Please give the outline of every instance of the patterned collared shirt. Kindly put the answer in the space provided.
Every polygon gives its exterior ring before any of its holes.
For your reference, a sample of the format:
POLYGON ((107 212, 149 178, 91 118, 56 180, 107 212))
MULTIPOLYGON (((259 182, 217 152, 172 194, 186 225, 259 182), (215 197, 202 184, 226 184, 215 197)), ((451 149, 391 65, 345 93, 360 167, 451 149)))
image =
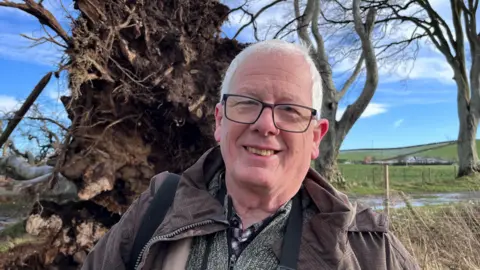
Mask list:
MULTIPOLYGON (((229 197, 227 194, 224 199, 224 208, 227 217, 230 216, 229 222, 230 226, 231 234, 229 246, 236 258, 237 258, 250 242, 268 225, 280 214, 289 211, 292 199, 283 205, 273 214, 265 219, 246 228, 244 228, 240 218, 235 211, 234 207, 232 205, 232 212, 229 216, 229 197)), ((209 190, 212 190, 212 195, 216 196, 222 184, 225 180, 225 170, 220 170, 214 177, 214 181, 210 181, 209 190)), ((310 203, 308 196, 303 196, 302 202, 304 207, 310 203)))
POLYGON ((236 258, 239 256, 244 249, 255 237, 263 229, 277 216, 281 213, 287 211, 286 207, 288 202, 281 206, 276 212, 265 219, 261 221, 254 224, 247 228, 243 228, 242 222, 240 218, 237 214, 233 206, 230 208, 227 204, 232 202, 230 200, 226 200, 227 209, 227 212, 229 208, 232 209, 230 220, 229 219, 231 233, 230 246, 236 258))

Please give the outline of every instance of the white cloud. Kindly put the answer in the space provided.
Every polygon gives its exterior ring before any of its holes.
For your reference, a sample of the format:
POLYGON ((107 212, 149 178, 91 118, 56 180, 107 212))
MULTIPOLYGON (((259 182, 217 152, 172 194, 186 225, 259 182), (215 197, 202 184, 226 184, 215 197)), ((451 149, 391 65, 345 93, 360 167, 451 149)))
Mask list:
POLYGON ((422 97, 417 98, 413 97, 415 98, 407 98, 399 100, 397 98, 397 103, 396 101, 395 105, 427 105, 431 104, 450 103, 455 103, 456 101, 455 99, 443 98, 420 98, 422 97))
POLYGON ((60 98, 61 96, 65 96, 70 94, 68 88, 64 87, 55 84, 55 86, 49 87, 43 91, 45 92, 46 96, 55 101, 61 103, 60 98))
MULTIPOLYGON (((390 61, 378 65, 379 79, 381 83, 387 83, 396 82, 408 79, 413 80, 424 80, 426 79, 435 80, 443 84, 449 85, 453 85, 456 83, 453 79, 453 71, 450 65, 448 64, 443 56, 435 56, 431 57, 420 57, 415 60, 407 60, 400 63, 394 61, 390 61)), ((334 67, 334 72, 337 74, 350 74, 357 62, 350 59, 345 59, 337 63, 334 67)))
POLYGON ((439 95, 452 94, 456 94, 456 92, 455 88, 436 88, 438 87, 432 88, 434 87, 427 89, 418 89, 409 87, 389 88, 382 87, 378 87, 378 88, 375 93, 380 93, 397 96, 421 95, 439 95))
MULTIPOLYGON (((361 118, 366 118, 385 113, 388 111, 388 105, 384 104, 371 102, 372 103, 369 103, 364 111, 360 117, 361 118)), ((337 109, 336 120, 340 120, 342 116, 346 109, 345 107, 341 107, 337 109)))
POLYGON ((394 122, 394 128, 398 128, 404 121, 404 119, 400 119, 394 122))
POLYGON ((39 45, 34 47, 30 47, 33 42, 16 34, 4 33, 0 33, 0 58, 4 58, 38 64, 43 65, 53 66, 59 63, 59 61, 63 53, 58 46, 47 43, 39 45))
POLYGON ((385 104, 374 103, 370 103, 362 114, 361 118, 365 118, 374 116, 380 114, 386 113, 388 111, 387 108, 388 106, 385 104))
POLYGON ((0 114, 2 114, 10 112, 19 108, 20 104, 20 102, 13 97, 12 96, 0 95, 0 114))
POLYGON ((421 57, 415 60, 405 61, 397 66, 393 64, 389 64, 379 67, 379 74, 381 82, 391 82, 406 79, 412 79, 416 80, 427 79, 432 79, 444 84, 454 84, 453 77, 453 70, 443 57, 421 57))

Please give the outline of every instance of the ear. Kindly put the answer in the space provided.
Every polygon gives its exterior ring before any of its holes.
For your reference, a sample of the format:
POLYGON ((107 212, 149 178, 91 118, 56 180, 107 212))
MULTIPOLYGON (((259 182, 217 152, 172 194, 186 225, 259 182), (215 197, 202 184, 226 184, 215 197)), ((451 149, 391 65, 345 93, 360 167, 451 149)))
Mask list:
POLYGON ((315 124, 313 132, 313 138, 312 149, 311 158, 312 160, 316 159, 319 155, 319 146, 321 141, 328 131, 329 125, 329 123, 327 119, 319 119, 315 124))
POLYGON ((217 104, 215 107, 215 125, 216 123, 214 135, 216 141, 219 142, 220 142, 221 134, 221 124, 223 117, 223 111, 222 109, 223 107, 221 103, 217 103, 217 104))

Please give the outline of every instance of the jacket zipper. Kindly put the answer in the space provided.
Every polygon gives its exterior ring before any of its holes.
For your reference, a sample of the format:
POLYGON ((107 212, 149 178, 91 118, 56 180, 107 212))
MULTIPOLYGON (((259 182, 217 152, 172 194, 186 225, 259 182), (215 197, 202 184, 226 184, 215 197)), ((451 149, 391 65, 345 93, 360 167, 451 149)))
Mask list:
POLYGON ((231 270, 233 270, 235 266, 237 258, 236 258, 235 254, 232 254, 229 259, 229 267, 227 267, 231 270))
POLYGON ((170 238, 175 236, 187 230, 189 230, 196 227, 214 223, 214 221, 212 220, 208 220, 200 222, 199 222, 182 227, 168 234, 151 238, 147 243, 142 249, 136 262, 134 269, 139 270, 140 265, 142 262, 143 255, 147 252, 147 255, 150 248, 153 244, 162 240, 170 238))

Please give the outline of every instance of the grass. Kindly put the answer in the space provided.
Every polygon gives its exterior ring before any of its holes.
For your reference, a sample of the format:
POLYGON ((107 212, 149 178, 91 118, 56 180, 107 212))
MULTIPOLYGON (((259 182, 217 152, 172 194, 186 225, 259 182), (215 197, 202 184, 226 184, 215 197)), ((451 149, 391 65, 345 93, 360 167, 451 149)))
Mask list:
MULTIPOLYGON (((390 209, 390 228, 412 255, 416 258, 422 269, 430 270, 451 269, 480 269, 480 256, 478 256, 480 249, 480 204, 464 203, 417 207, 412 207, 406 198, 407 208, 390 209)), ((41 238, 30 236, 25 232, 25 221, 21 221, 6 228, 0 232, 0 256, 11 256, 4 252, 23 244, 32 245, 43 243, 41 238)), ((355 165, 342 165, 342 169, 347 175, 356 176, 362 175, 367 176, 375 168, 380 185, 383 174, 379 166, 355 165)), ((453 168, 449 166, 432 166, 432 174, 435 178, 448 180, 453 174, 453 168)), ((408 167, 406 177, 418 180, 422 170, 426 171, 427 167, 408 167)), ((399 181, 403 179, 402 168, 389 166, 393 181, 399 181)), ((23 208, 18 205, 14 205, 12 213, 18 213, 23 208)), ((4 208, 12 207, 11 203, 10 206, 4 205, 4 208)), ((456 188, 451 183, 451 187, 456 188)))
POLYGON ((31 209, 32 203, 27 202, 27 200, 22 201, 18 200, 19 201, 4 202, 0 202, 0 216, 13 218, 17 218, 25 216, 31 209))
POLYGON ((25 218, 27 214, 31 209, 31 203, 27 202, 27 200, 22 201, 5 201, 0 204, 0 216, 5 217, 16 218, 21 221, 8 225, 0 231, 0 253, 3 253, 7 251, 17 245, 35 242, 36 237, 31 236, 26 233, 25 228, 25 218))
MULTIPOLYGON (((389 181, 391 190, 402 191, 408 193, 452 192, 480 190, 480 183, 479 179, 470 177, 456 178, 457 167, 450 165, 437 165, 433 166, 389 166, 389 181)), ((380 165, 341 164, 340 164, 340 170, 347 183, 347 193, 351 193, 363 195, 375 195, 384 193, 384 167, 380 165)))
POLYGON ((8 226, 3 229, 0 233, 0 253, 6 252, 10 249, 19 244, 28 243, 32 242, 35 238, 27 234, 25 230, 25 222, 24 220, 8 226))
MULTIPOLYGON (((420 157, 424 157, 439 158, 447 160, 458 161, 457 152, 457 144, 454 142, 442 142, 437 144, 420 145, 408 147, 398 148, 374 149, 369 149, 347 150, 341 151, 338 158, 342 160, 359 161, 363 161, 365 157, 370 156, 376 159, 386 159, 395 158, 399 156, 403 156, 414 155, 420 157)), ((480 140, 477 140, 477 152, 480 152, 480 140)))
POLYGON ((390 209, 390 227, 393 232, 416 259, 420 265, 421 269, 431 270, 450 269, 480 269, 480 256, 478 256, 480 249, 480 204, 468 203, 455 204, 439 206, 409 207, 401 209, 390 209))

